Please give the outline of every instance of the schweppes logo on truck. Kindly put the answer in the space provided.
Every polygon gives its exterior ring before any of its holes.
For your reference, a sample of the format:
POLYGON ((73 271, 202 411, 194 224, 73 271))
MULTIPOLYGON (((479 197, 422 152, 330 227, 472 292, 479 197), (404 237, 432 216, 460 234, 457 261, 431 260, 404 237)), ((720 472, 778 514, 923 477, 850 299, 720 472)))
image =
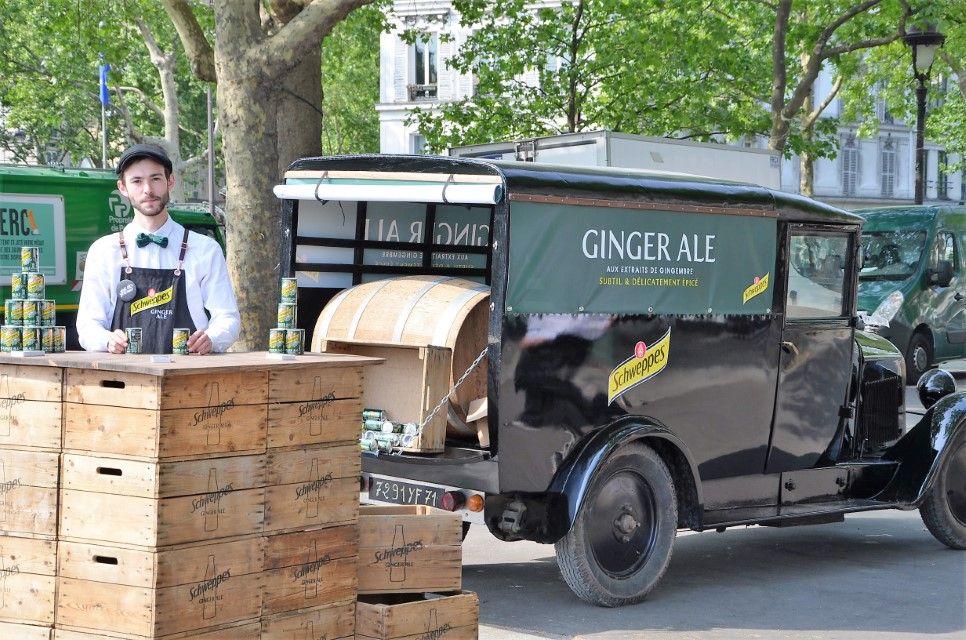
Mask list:
POLYGON ((139 312, 169 303, 173 297, 173 286, 165 290, 132 302, 130 309, 130 314, 132 317, 139 312))
POLYGON ((754 282, 744 290, 742 297, 742 304, 747 304, 750 300, 763 293, 768 289, 769 283, 769 277, 770 273, 766 273, 763 277, 754 277, 754 282))
POLYGON ((608 382, 608 404, 612 403, 624 393, 654 377, 666 367, 669 359, 670 339, 670 329, 656 342, 650 345, 640 342, 636 345, 634 354, 611 371, 608 382))

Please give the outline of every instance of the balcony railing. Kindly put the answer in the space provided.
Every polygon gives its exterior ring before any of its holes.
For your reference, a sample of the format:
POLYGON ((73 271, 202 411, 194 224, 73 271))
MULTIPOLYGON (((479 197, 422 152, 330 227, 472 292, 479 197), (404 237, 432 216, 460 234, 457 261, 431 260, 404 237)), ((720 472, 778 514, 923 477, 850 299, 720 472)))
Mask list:
POLYGON ((407 84, 408 96, 410 102, 429 101, 434 101, 437 97, 437 84, 407 84))

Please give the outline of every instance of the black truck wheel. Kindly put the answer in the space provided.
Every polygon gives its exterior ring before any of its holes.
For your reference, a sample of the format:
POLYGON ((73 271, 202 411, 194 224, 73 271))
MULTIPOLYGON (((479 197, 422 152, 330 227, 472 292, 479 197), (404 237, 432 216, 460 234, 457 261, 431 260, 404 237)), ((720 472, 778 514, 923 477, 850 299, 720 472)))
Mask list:
POLYGON ((677 524, 677 506, 672 478, 666 466, 653 449, 642 444, 634 444, 618 450, 603 463, 593 479, 584 503, 570 532, 555 545, 557 561, 564 580, 579 598, 596 606, 614 607, 641 601, 662 577, 669 563, 677 524))
POLYGON ((916 384, 921 376, 930 369, 930 365, 932 361, 932 345, 927 335, 918 331, 912 336, 905 356, 907 373, 907 384, 916 384))
POLYGON ((923 521, 928 529, 937 540, 954 549, 966 550, 966 429, 960 428, 953 446, 944 462, 934 485, 919 510, 923 521))

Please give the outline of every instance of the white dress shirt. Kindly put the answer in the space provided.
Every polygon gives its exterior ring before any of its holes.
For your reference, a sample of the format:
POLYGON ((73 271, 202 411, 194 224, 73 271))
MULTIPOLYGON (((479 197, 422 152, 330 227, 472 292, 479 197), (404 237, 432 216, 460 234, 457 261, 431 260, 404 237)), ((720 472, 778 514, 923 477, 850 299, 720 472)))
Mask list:
MULTIPOLYGON (((214 352, 224 352, 238 337, 240 330, 240 317, 221 247, 210 237, 190 231, 182 275, 185 279, 187 306, 196 329, 204 331, 212 341, 214 352)), ((87 351, 107 351, 115 307, 118 301, 117 292, 123 260, 116 233, 96 239, 88 251, 76 323, 80 345, 87 351)), ((149 232, 133 221, 122 230, 131 267, 173 270, 177 267, 184 227, 169 217, 168 221, 153 234, 168 237, 168 246, 163 248, 153 242, 140 249, 136 243, 137 234, 149 232)))

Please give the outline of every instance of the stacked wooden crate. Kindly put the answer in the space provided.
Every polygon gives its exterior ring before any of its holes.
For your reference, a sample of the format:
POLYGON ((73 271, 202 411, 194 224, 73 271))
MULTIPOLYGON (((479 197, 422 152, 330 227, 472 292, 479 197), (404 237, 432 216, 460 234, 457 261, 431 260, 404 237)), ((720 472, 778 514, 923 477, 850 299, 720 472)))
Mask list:
POLYGON ((32 367, 15 364, 0 364, 0 637, 22 640, 48 640, 54 621, 57 518, 61 429, 62 370, 32 367))
POLYGON ((475 593, 461 591, 461 562, 462 522, 459 515, 429 507, 413 506, 363 506, 359 518, 360 541, 359 552, 359 597, 356 614, 356 639, 361 640, 389 640, 407 638, 474 640, 478 637, 478 599, 475 593))

